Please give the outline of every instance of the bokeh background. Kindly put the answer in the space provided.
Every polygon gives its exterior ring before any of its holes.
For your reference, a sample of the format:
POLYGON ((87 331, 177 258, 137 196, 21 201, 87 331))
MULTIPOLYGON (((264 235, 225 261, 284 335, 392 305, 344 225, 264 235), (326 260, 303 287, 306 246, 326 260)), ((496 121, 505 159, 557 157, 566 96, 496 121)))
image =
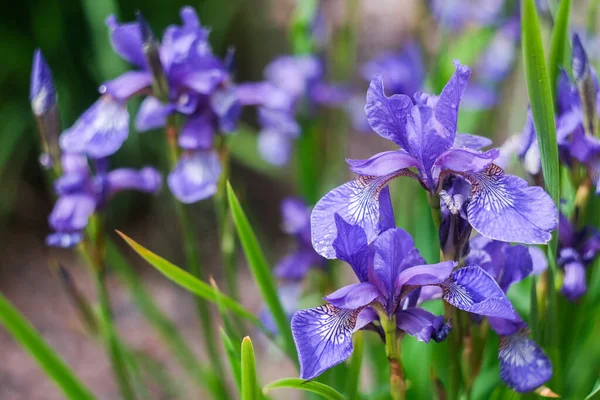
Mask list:
MULTIPOLYGON (((39 142, 28 99, 31 62, 34 49, 40 47, 54 73, 63 127, 67 127, 96 100, 99 85, 130 68, 112 51, 104 19, 114 13, 120 21, 132 20, 139 9, 158 35, 169 24, 179 22, 179 9, 186 4, 195 7, 203 24, 212 28, 210 41, 216 54, 224 55, 230 47, 235 48, 235 78, 237 82, 261 80, 263 67, 276 56, 290 52, 289 25, 295 6, 294 0, 215 0, 193 1, 127 0, 24 0, 12 3, 0 15, 0 223, 0 290, 22 311, 101 399, 118 398, 110 366, 101 345, 87 336, 48 259, 56 258, 70 270, 81 291, 93 298, 94 286, 72 251, 45 248, 44 239, 48 233, 47 218, 52 206, 52 193, 39 166, 39 142)), ((383 50, 396 50, 415 36, 423 43, 426 66, 441 45, 453 47, 452 41, 440 41, 440 31, 428 13, 424 0, 323 0, 330 40, 325 55, 329 61, 331 80, 348 80, 353 87, 367 89, 357 72, 358 65, 383 50), (350 38, 356 43, 346 65, 340 65, 339 41, 350 38)), ((273 263, 294 244, 282 233, 279 206, 284 197, 298 192, 289 176, 294 172, 292 167, 281 170, 259 162, 252 139, 255 116, 249 112, 243 116, 245 134, 234 148, 232 180, 239 190, 269 258, 273 263)), ((122 230, 149 248, 180 266, 183 261, 179 237, 167 188, 155 197, 123 192, 110 204, 108 228, 122 230)), ((185 376, 146 323, 116 277, 111 275, 109 282, 117 324, 122 335, 146 360, 156 384, 151 390, 153 399, 175 398, 191 389, 185 376)), ((527 100, 520 58, 509 78, 500 89, 503 97, 512 100, 486 113, 461 112, 460 123, 463 130, 493 138, 497 145, 522 128, 526 116, 527 100)), ((4 331, 0 330, 0 400, 41 399, 61 399, 57 389, 4 331)), ((203 351, 192 297, 166 280, 125 249, 147 289, 200 355, 203 351)), ((211 201, 203 201, 193 207, 194 224, 199 234, 202 262, 219 283, 223 281, 218 253, 217 230, 211 201)), ((165 144, 160 132, 132 133, 123 148, 113 158, 115 166, 158 165, 165 144)), ((364 158, 391 145, 375 135, 353 132, 344 113, 331 114, 334 128, 341 125, 348 133, 339 150, 342 157, 364 158)), ((266 341, 257 343, 260 373, 264 381, 295 374, 293 369, 266 341)), ((258 314, 261 307, 259 296, 246 270, 242 254, 238 255, 242 303, 258 314)), ((426 223, 407 219, 408 229, 424 241, 431 241, 426 223)), ((415 196, 401 201, 403 214, 412 214, 419 199, 415 196)), ((448 52, 453 57, 470 56, 464 42, 448 52)), ((574 14, 578 9, 579 1, 574 0, 574 14)))

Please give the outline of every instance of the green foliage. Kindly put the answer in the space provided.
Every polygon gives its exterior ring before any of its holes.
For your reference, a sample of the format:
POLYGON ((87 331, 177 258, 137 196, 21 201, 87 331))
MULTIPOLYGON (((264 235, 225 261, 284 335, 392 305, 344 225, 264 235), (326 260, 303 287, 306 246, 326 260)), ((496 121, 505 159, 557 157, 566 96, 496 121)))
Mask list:
POLYGON ((273 389, 285 388, 301 390, 315 393, 328 400, 344 400, 347 398, 331 387, 321 383, 313 381, 307 381, 297 378, 285 378, 270 383, 264 386, 263 393, 268 394, 273 389))
POLYGON ((554 100, 556 98, 557 88, 557 82, 560 69, 562 67, 568 70, 568 64, 566 55, 566 51, 569 42, 568 35, 568 27, 571 5, 571 0, 563 0, 560 3, 552 33, 552 40, 549 55, 548 67, 549 79, 554 100))
POLYGON ((245 337, 242 342, 241 347, 241 400, 258 400, 258 390, 256 370, 255 357, 254 351, 251 339, 249 337, 245 337))

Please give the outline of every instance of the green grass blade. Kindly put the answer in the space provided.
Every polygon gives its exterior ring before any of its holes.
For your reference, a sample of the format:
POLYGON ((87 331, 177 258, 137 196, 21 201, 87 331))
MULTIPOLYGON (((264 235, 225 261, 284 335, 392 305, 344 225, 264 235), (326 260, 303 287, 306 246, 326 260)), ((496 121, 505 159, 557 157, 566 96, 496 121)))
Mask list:
POLYGON ((234 380, 239 391, 241 394, 241 356, 237 350, 233 343, 223 328, 220 331, 222 341, 229 363, 230 368, 234 378, 234 380))
POLYGON ((349 364, 348 373, 346 377, 346 387, 344 392, 348 399, 352 400, 359 398, 360 374, 362 365, 364 344, 363 331, 359 331, 354 334, 354 349, 349 364))
POLYGON ((71 369, 49 345, 37 331, 7 299, 0 292, 0 324, 5 327, 15 340, 35 359, 38 364, 50 378, 54 380, 67 398, 79 400, 95 399, 95 397, 83 383, 79 380, 71 369))
POLYGON ((228 182, 227 189, 229 204, 234 223, 251 272, 263 299, 268 309, 272 316, 279 333, 281 336, 285 352, 295 361, 297 360, 295 347, 291 331, 290 323, 278 296, 275 279, 271 270, 267 262, 253 230, 230 184, 228 182))
POLYGON ((259 319, 253 314, 239 303, 227 296, 218 292, 208 284, 199 280, 187 272, 148 250, 121 232, 116 232, 143 258, 166 277, 180 286, 202 298, 216 304, 219 302, 233 313, 248 320, 250 322, 264 330, 264 328, 259 319))
POLYGON ((258 391, 255 358, 254 351, 251 339, 247 336, 242 340, 241 351, 241 400, 258 400, 258 391))
POLYGON ((285 388, 303 390, 317 394, 328 400, 343 400, 346 398, 337 391, 329 386, 315 381, 308 381, 298 378, 284 378, 270 383, 264 386, 263 391, 264 394, 268 394, 269 391, 273 389, 285 388))
POLYGON ((552 32, 552 38, 549 56, 548 70, 551 88, 554 100, 556 98, 557 88, 557 81, 560 69, 561 66, 565 66, 567 45, 569 41, 568 36, 568 27, 571 5, 571 0, 562 0, 560 3, 554 26, 552 32))
POLYGON ((594 388, 590 393, 584 400, 589 400, 593 399, 596 394, 600 393, 600 379, 599 379, 594 386, 594 388))

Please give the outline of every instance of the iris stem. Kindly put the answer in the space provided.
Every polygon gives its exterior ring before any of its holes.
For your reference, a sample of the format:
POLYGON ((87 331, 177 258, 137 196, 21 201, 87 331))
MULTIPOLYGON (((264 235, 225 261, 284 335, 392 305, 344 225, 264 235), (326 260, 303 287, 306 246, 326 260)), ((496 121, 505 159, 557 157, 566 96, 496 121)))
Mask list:
POLYGON ((385 343, 386 355, 389 363, 390 371, 390 393, 393 400, 405 400, 406 388, 404 377, 404 373, 400 358, 400 349, 397 336, 396 317, 394 316, 388 319, 384 318, 381 319, 383 328, 385 333, 385 343))
MULTIPOLYGON (((213 328, 213 318, 208 305, 203 299, 195 296, 196 306, 201 325, 202 332, 204 337, 205 348, 209 357, 211 364, 219 378, 218 396, 225 399, 229 398, 226 390, 224 371, 219 352, 219 348, 213 328)), ((191 274, 203 281, 207 280, 206 274, 201 267, 198 245, 199 242, 191 220, 188 208, 173 197, 176 213, 183 236, 186 263, 191 274)), ((179 149, 177 143, 177 127, 175 115, 169 115, 165 129, 165 133, 168 149, 169 170, 173 170, 177 163, 179 156, 179 149)))

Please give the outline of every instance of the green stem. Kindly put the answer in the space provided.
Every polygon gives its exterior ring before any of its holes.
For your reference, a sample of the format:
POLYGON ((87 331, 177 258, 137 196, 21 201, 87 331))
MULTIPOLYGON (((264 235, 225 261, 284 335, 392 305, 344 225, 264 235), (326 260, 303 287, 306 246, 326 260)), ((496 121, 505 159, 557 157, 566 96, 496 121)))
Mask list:
POLYGON ((400 355, 397 334, 396 319, 394 315, 393 317, 386 319, 385 317, 381 319, 383 328, 385 333, 385 343, 386 355, 389 363, 390 371, 390 393, 393 400, 404 400, 405 398, 406 387, 404 379, 404 375, 400 359, 400 355))

